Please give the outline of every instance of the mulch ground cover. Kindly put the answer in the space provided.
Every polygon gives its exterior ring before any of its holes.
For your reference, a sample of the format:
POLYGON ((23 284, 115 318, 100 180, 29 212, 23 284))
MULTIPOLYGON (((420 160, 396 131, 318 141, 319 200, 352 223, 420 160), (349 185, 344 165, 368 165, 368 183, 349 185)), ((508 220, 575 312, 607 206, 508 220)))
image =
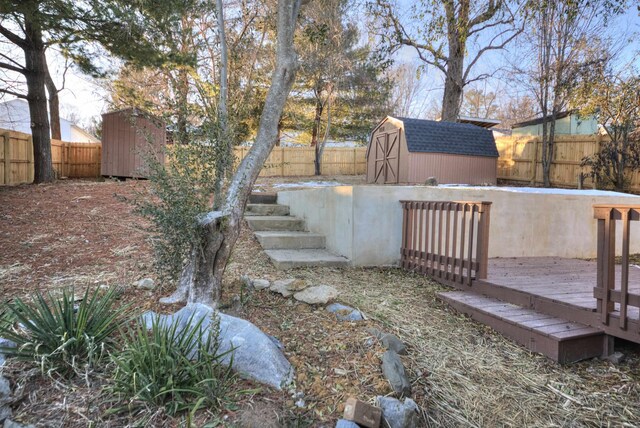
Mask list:
MULTIPOLYGON (((245 226, 227 267, 222 302, 230 307, 239 296, 244 304, 228 308, 231 314, 246 318, 283 343, 286 355, 296 370, 294 390, 280 392, 245 381, 238 382, 237 391, 260 389, 237 397, 220 415, 202 411, 195 422, 198 427, 209 421, 222 425, 253 427, 286 426, 333 426, 342 413, 345 399, 352 395, 373 403, 374 396, 392 393, 380 370, 380 359, 384 350, 365 330, 373 326, 396 334, 409 345, 409 354, 403 358, 412 382, 414 399, 422 409, 421 420, 424 426, 631 426, 640 425, 640 359, 634 344, 623 348, 628 360, 616 366, 606 361, 594 360, 564 367, 529 352, 483 326, 455 313, 435 297, 444 288, 418 275, 391 268, 306 268, 286 272, 275 270, 250 231, 245 226), (369 320, 358 323, 340 323, 321 307, 312 307, 264 290, 249 293, 242 286, 241 275, 272 280, 296 277, 314 284, 329 284, 341 291, 338 300, 362 310, 369 320)), ((160 284, 154 291, 141 290, 131 285, 138 279, 154 276, 147 224, 133 212, 132 206, 122 199, 144 189, 145 181, 99 182, 70 180, 48 185, 0 187, 0 295, 4 299, 68 287, 122 286, 121 301, 130 303, 135 311, 175 312, 180 306, 161 306, 158 299, 172 292, 173 284, 160 284)), ((67 382, 41 375, 39 369, 11 362, 3 371, 16 390, 15 418, 41 426, 123 426, 133 421, 126 415, 107 415, 109 397, 100 389, 108 382, 108 372, 67 382)), ((150 415, 150 426, 182 426, 186 421, 166 416, 160 411, 150 415)), ((258 189, 271 192, 282 179, 260 179, 258 189)), ((362 184, 362 177, 338 177, 334 180, 347 184, 362 184)), ((291 183, 314 180, 310 178, 290 178, 291 183)))

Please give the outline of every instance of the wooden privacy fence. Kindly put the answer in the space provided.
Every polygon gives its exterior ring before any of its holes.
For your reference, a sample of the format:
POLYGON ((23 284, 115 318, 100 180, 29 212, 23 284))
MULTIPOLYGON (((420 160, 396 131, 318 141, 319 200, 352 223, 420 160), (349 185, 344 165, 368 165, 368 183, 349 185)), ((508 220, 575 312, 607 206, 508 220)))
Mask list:
POLYGON ((629 275, 630 261, 629 257, 631 237, 630 226, 632 221, 640 221, 640 205, 594 205, 594 216, 598 222, 597 275, 597 284, 594 290, 594 296, 597 300, 597 311, 601 317, 602 323, 606 326, 610 326, 612 315, 618 318, 617 328, 621 330, 627 330, 628 321, 640 322, 640 293, 629 293, 629 275), (616 279, 615 255, 616 251, 616 224, 619 220, 622 226, 622 250, 621 267, 619 283, 616 279), (629 315, 629 307, 636 308, 636 313, 632 319, 629 315))
POLYGON ((471 285, 472 279, 486 279, 487 274, 490 218, 491 202, 419 201, 400 201, 403 209, 403 222, 401 256, 401 266, 406 269, 430 275, 445 282, 471 285))
MULTIPOLYGON (((523 136, 519 137, 500 137, 495 139, 499 154, 497 178, 507 180, 538 184, 543 184, 542 161, 542 141, 540 136, 523 136)), ((578 187, 581 174, 585 175, 589 172, 589 168, 580 167, 583 158, 599 152, 601 143, 608 138, 598 135, 578 135, 576 136, 556 136, 554 144, 554 155, 550 170, 550 177, 552 186, 574 188, 578 187)), ((630 191, 640 191, 640 172, 636 171, 631 176, 630 191)), ((589 178, 584 178, 583 187, 593 188, 595 183, 589 178)))
MULTIPOLYGON (((32 183, 34 176, 33 145, 31 135, 14 131, 0 130, 0 181, 0 185, 11 184, 32 183)), ((101 143, 85 143, 65 142, 57 140, 51 140, 52 160, 53 167, 58 177, 80 178, 91 177, 96 177, 100 175, 101 143)))
MULTIPOLYGON (((311 176, 315 174, 315 147, 275 147, 269 156, 260 174, 261 177, 280 176, 311 176)), ((366 147, 359 147, 355 148, 325 148, 322 155, 321 170, 321 175, 358 175, 366 173, 366 147)), ((242 160, 249 151, 250 147, 236 147, 234 151, 238 161, 242 160)))

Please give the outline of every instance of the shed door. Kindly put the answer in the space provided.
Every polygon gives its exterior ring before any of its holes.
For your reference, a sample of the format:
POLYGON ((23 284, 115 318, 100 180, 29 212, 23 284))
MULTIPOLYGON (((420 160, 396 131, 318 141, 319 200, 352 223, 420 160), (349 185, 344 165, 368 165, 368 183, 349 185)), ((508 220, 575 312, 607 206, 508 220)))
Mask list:
POLYGON ((395 129, 387 133, 376 135, 375 142, 375 183, 383 184, 390 183, 398 183, 399 151, 400 141, 400 129, 395 129))

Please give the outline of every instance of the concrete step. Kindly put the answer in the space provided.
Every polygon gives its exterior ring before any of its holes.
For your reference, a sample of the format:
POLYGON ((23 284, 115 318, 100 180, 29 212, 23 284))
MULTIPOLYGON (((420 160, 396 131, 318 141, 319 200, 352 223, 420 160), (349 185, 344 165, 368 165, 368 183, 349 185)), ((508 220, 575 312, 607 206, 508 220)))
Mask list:
POLYGON ((289 216, 289 207, 285 205, 271 204, 248 204, 246 210, 245 215, 250 216, 289 216))
POLYGON ((303 249, 299 250, 281 249, 276 250, 266 250, 265 252, 270 258, 275 267, 279 269, 288 269, 302 267, 315 267, 319 266, 324 267, 347 267, 349 264, 349 260, 341 256, 335 255, 323 249, 303 249))
POLYGON ((290 231, 258 231, 254 233, 263 248, 267 250, 272 249, 321 249, 325 248, 325 239, 324 235, 310 232, 290 231))
POLYGON ((562 364, 576 362, 582 360, 601 356, 603 352, 606 336, 603 332, 597 329, 541 313, 534 310, 507 303, 497 299, 466 291, 437 293, 439 297, 460 312, 469 316, 473 319, 490 327, 534 352, 540 353, 562 364))
POLYGON ((304 220, 295 217, 285 216, 244 216, 250 228, 254 231, 305 231, 305 224, 304 220))
POLYGON ((277 200, 277 194, 265 193, 251 193, 249 197, 248 204, 276 204, 277 200))

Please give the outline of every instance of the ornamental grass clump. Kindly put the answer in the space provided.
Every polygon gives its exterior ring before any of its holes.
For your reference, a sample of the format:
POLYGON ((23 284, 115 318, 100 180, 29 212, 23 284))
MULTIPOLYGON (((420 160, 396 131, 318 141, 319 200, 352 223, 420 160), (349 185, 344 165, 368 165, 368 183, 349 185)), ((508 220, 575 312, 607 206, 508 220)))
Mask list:
POLYGON ((36 293, 35 298, 30 302, 17 298, 5 303, 1 311, 3 320, 0 324, 0 337, 11 340, 16 344, 16 348, 4 348, 0 351, 8 356, 38 364, 43 372, 48 374, 55 373, 65 376, 69 376, 75 373, 87 373, 98 365, 112 348, 114 344, 114 335, 126 322, 126 306, 116 307, 117 294, 115 288, 104 291, 87 289, 82 297, 78 298, 74 289, 62 291, 62 297, 58 298, 49 293, 44 294, 36 293))
POLYGON ((155 317, 149 332, 145 326, 138 324, 123 335, 124 344, 121 352, 114 353, 112 357, 115 367, 112 384, 108 389, 118 403, 127 402, 125 406, 113 406, 111 412, 119 412, 128 411, 143 418, 152 413, 147 411, 149 407, 163 408, 167 414, 173 416, 186 411, 191 415, 201 408, 206 408, 211 411, 219 410, 230 398, 230 392, 236 378, 231 369, 231 365, 223 364, 223 359, 230 352, 220 352, 218 338, 218 325, 213 323, 208 327, 203 325, 204 317, 196 321, 192 316, 183 327, 180 323, 168 324, 155 317))

